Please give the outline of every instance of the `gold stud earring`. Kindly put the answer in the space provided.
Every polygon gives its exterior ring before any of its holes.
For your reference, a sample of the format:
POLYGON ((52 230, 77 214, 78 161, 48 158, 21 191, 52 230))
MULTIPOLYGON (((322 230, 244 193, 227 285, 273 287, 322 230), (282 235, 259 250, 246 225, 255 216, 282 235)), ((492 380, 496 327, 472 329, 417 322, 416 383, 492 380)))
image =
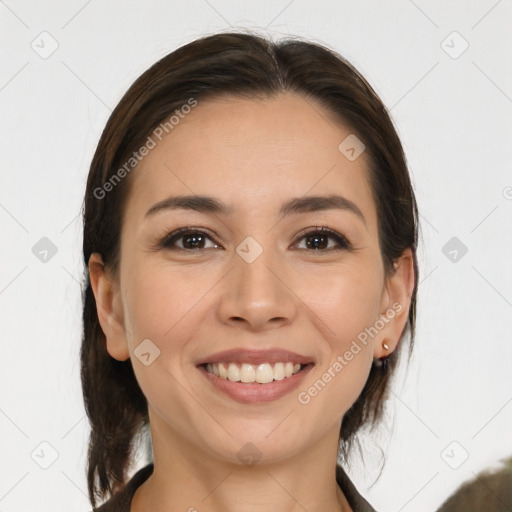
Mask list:
MULTIPOLYGON (((384 356, 384 357, 376 359, 373 360, 373 362, 374 366, 379 367, 384 375, 387 371, 389 364, 389 356, 384 356)), ((390 347, 387 342, 392 342, 388 338, 384 338, 382 342, 382 348, 387 351, 390 347)))

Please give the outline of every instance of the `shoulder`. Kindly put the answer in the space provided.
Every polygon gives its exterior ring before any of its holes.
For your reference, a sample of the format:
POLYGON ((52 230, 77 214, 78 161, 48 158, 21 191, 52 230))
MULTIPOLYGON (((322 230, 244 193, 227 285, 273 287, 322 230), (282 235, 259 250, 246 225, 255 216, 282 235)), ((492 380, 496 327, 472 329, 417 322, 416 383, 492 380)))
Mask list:
POLYGON ((339 486, 343 492, 353 511, 354 512, 377 512, 363 497, 358 491, 344 470, 340 465, 336 465, 336 479, 339 486))
POLYGON ((97 510, 97 512, 130 512, 131 502, 136 490, 153 472, 153 464, 152 462, 135 473, 122 489, 116 493, 106 502, 101 505, 97 510))

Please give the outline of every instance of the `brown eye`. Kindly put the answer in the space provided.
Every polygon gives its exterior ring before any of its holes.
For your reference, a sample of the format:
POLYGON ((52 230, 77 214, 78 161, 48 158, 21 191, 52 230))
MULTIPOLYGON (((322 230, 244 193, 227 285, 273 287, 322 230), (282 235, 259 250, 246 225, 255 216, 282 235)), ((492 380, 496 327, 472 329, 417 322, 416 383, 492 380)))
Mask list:
POLYGON ((214 242, 210 236, 201 231, 184 228, 176 231, 165 237, 161 244, 162 247, 173 250, 173 249, 184 250, 193 250, 213 248, 221 247, 214 242), (208 240, 214 244, 207 246, 208 240))
POLYGON ((299 247, 299 249, 322 252, 327 252, 333 250, 348 249, 352 248, 350 242, 342 235, 326 227, 319 227, 302 235, 296 245, 300 244, 303 239, 305 242, 305 247, 299 247))
MULTIPOLYGON (((341 234, 335 231, 325 227, 316 227, 315 229, 303 233, 298 240, 295 245, 298 249, 316 252, 329 252, 335 250, 348 250, 352 248, 351 243, 341 234), (299 246, 305 243, 303 247, 299 246)), ((158 244, 163 248, 171 250, 194 251, 215 248, 221 248, 221 246, 214 241, 211 236, 200 230, 189 228, 181 228, 169 234, 158 244)))

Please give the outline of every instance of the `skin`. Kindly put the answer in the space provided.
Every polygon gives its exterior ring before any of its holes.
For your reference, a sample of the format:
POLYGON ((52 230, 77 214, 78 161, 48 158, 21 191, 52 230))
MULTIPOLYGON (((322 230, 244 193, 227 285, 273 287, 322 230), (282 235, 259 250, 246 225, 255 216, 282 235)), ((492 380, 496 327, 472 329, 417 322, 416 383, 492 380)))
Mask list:
MULTIPOLYGON (((119 279, 113 277, 97 252, 91 256, 88 267, 109 354, 119 360, 131 359, 138 382, 148 401, 155 467, 152 476, 136 491, 130 511, 199 510, 246 511, 347 511, 351 510, 335 480, 337 444, 342 417, 359 395, 367 379, 373 359, 392 353, 405 327, 414 280, 411 250, 405 250, 392 277, 385 278, 378 240, 376 208, 368 182, 367 164, 364 153, 352 163, 337 148, 351 132, 319 105, 294 94, 282 94, 275 98, 260 100, 225 98, 202 102, 149 153, 130 177, 133 181, 123 220, 119 279), (262 349, 278 347, 310 356, 316 363, 298 389, 277 400, 261 404, 240 404, 216 390, 194 366, 198 359, 219 351, 238 347, 262 349), (350 346, 360 333, 396 303, 403 307, 306 406, 297 401, 297 392, 307 390, 350 346), (280 204, 294 197, 339 193, 357 204, 366 221, 349 211, 336 209, 278 217, 280 204), (210 195, 230 205, 234 211, 225 216, 188 210, 166 210, 145 220, 145 212, 159 201, 180 194, 210 195), (189 225, 207 232, 204 248, 178 251, 158 247, 158 242, 173 230, 189 225), (324 225, 348 238, 354 250, 310 249, 301 231, 324 225), (234 250, 249 235, 261 245, 263 253, 250 265, 234 250), (147 367, 132 352, 147 337, 160 349, 160 356, 147 367), (244 466, 236 454, 248 441, 256 445, 262 457, 254 466, 244 466), (389 350, 381 348, 386 336, 389 350)), ((336 247, 336 241, 329 237, 329 247, 336 247)))

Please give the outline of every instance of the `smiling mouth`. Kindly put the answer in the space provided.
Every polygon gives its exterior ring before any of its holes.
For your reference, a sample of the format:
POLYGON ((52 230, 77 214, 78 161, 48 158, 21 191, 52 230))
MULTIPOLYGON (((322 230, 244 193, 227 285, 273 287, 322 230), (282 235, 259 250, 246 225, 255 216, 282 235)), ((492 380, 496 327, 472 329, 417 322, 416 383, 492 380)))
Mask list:
POLYGON ((205 369, 207 373, 224 380, 243 383, 252 384, 256 383, 261 384, 266 384, 287 379, 304 370, 308 366, 313 364, 303 364, 288 362, 284 362, 253 364, 243 363, 225 362, 223 363, 207 363, 200 365, 205 369))

